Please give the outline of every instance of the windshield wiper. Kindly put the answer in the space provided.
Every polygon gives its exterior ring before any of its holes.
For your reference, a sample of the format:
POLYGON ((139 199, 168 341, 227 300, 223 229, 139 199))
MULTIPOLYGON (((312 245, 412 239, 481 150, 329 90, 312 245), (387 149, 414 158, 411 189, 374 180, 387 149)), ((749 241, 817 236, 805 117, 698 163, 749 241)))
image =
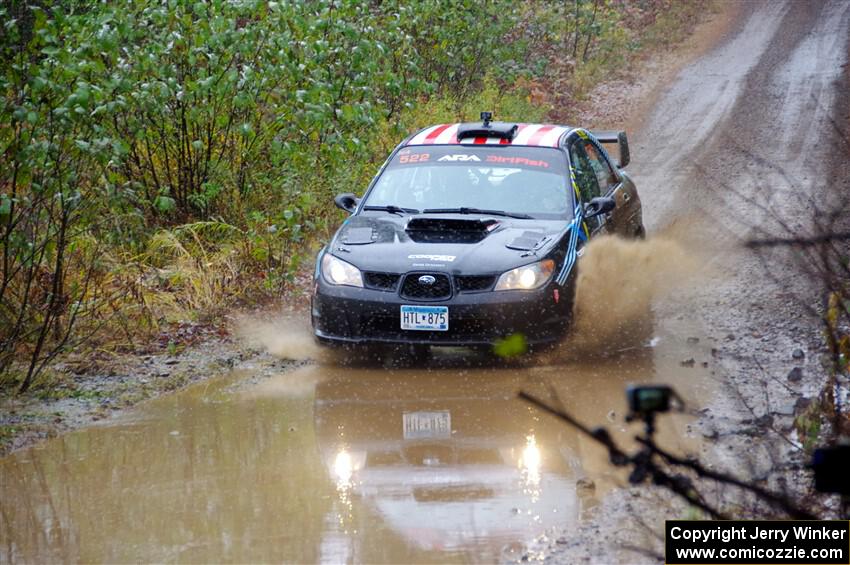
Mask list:
POLYGON ((388 212, 392 214, 400 214, 404 213, 413 214, 418 214, 420 210, 411 208, 406 208, 393 205, 387 205, 383 206, 364 206, 363 211, 384 211, 388 212))
POLYGON ((441 214, 446 213, 469 214, 475 214, 501 216, 520 219, 534 219, 530 215, 519 213, 514 213, 497 210, 492 210, 469 207, 461 207, 457 208, 448 208, 426 209, 422 213, 428 213, 441 214))

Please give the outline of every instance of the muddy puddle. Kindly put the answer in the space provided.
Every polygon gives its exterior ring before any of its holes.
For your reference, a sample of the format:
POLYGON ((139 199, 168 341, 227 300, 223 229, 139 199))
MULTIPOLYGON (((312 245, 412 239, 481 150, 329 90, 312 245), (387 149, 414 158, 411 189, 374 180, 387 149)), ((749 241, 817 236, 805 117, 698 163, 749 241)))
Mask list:
MULTIPOLYGON (((625 481, 607 466, 605 453, 569 428, 514 398, 520 388, 547 397, 552 386, 568 410, 586 422, 607 424, 617 439, 626 440, 639 428, 623 424, 625 383, 653 381, 672 383, 697 409, 713 388, 708 369, 699 364, 709 358, 705 342, 687 342, 688 331, 656 335, 654 347, 636 348, 613 358, 554 365, 508 366, 492 362, 472 365, 462 350, 438 355, 430 368, 374 368, 311 364, 263 380, 246 370, 149 403, 118 420, 63 436, 0 460, 0 561, 180 562, 387 562, 490 561, 521 554, 525 543, 556 528, 570 530, 610 490, 625 481), (682 358, 696 358, 695 368, 680 367, 682 358)), ((660 426, 667 445, 689 450, 697 447, 684 432, 689 416, 666 417, 660 426)))

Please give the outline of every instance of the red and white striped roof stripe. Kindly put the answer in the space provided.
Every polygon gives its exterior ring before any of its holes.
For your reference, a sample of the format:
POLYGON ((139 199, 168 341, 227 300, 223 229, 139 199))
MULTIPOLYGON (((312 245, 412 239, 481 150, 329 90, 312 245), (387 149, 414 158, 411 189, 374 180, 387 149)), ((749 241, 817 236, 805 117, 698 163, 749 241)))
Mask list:
MULTIPOLYGON (((562 126, 539 124, 518 124, 518 132, 512 141, 505 139, 490 137, 465 138, 462 144, 506 144, 532 146, 557 147, 560 137, 571 129, 562 126)), ((436 125, 426 128, 415 135, 407 144, 408 146, 415 145, 440 144, 458 144, 457 133, 460 123, 436 125)))

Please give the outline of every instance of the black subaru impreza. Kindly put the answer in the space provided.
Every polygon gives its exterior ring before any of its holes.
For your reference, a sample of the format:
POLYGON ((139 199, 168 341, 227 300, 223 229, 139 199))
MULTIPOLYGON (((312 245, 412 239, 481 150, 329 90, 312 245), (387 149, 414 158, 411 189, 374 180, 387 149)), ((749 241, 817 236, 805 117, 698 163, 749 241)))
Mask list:
POLYGON ((336 196, 335 204, 351 214, 317 258, 312 299, 312 324, 316 338, 324 344, 352 344, 488 346, 515 334, 530 346, 551 343, 562 337, 571 323, 578 260, 587 241, 601 232, 636 238, 643 235, 641 204, 634 185, 622 168, 629 162, 628 143, 624 132, 595 132, 565 126, 494 122, 483 112, 481 122, 435 125, 411 135, 393 151, 360 200, 350 193, 336 196), (613 161, 602 144, 616 144, 620 162, 613 161))

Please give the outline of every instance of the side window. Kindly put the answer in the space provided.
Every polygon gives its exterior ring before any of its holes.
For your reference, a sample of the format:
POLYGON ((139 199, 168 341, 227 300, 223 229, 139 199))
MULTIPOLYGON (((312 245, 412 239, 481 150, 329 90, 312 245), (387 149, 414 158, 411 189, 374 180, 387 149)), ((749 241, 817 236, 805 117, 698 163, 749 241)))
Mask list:
POLYGON ((570 148, 570 157, 571 165, 583 201, 588 202, 593 198, 600 195, 600 189, 598 179, 587 153, 585 149, 585 142, 579 139, 573 142, 570 148))
POLYGON ((589 162, 594 172, 602 195, 607 194, 619 181, 618 177, 597 147, 590 142, 584 141, 585 150, 587 154, 589 162))

